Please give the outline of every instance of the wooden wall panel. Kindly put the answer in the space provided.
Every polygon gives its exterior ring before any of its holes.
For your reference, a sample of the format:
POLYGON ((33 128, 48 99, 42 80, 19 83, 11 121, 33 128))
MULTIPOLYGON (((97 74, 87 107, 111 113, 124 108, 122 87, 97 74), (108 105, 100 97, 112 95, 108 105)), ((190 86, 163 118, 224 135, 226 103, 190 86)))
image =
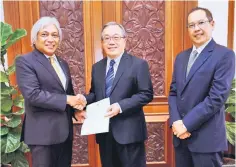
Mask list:
POLYGON ((127 38, 126 49, 128 53, 146 60, 148 62, 152 80, 154 92, 154 96, 161 96, 166 94, 165 89, 165 1, 123 1, 123 5, 122 10, 123 20, 122 24, 123 24, 127 32, 127 38))
POLYGON ((172 140, 172 134, 170 133, 170 129, 168 123, 169 114, 146 114, 146 119, 148 131, 148 139, 146 142, 146 155, 148 167, 171 167, 173 162, 172 160, 173 158, 173 149, 171 144, 172 140))
POLYGON ((234 20, 235 12, 235 2, 234 0, 232 1, 229 0, 228 5, 228 41, 227 45, 230 49, 236 49, 236 48, 234 48, 234 30, 235 24, 234 20))

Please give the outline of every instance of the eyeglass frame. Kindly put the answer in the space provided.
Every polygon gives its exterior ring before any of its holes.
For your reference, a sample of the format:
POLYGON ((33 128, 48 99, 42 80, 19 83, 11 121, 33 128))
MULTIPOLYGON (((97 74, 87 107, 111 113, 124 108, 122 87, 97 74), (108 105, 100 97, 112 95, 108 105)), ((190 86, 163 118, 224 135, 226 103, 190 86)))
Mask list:
POLYGON ((209 23, 213 20, 201 20, 196 23, 192 23, 191 25, 191 23, 187 25, 187 29, 188 28, 192 30, 195 29, 196 26, 200 27, 198 28, 203 28, 204 24, 205 26, 208 21, 209 23), (191 26, 193 27, 190 27, 191 26))
POLYGON ((102 40, 104 43, 108 43, 112 40, 117 43, 118 42, 123 38, 127 38, 124 36, 115 35, 111 36, 104 36, 103 35, 102 40), (105 37, 109 37, 109 40, 105 41, 104 37, 105 39, 105 37), (115 37, 120 37, 117 39, 115 39, 115 37))

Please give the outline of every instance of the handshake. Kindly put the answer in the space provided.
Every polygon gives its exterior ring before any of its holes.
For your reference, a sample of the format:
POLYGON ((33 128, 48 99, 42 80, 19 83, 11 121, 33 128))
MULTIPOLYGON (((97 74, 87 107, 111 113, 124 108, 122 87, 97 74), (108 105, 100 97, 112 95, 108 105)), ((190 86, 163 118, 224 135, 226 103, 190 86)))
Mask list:
POLYGON ((67 95, 67 104, 68 104, 74 108, 79 110, 83 110, 87 103, 86 98, 83 96, 85 95, 79 94, 75 96, 69 95, 67 95))

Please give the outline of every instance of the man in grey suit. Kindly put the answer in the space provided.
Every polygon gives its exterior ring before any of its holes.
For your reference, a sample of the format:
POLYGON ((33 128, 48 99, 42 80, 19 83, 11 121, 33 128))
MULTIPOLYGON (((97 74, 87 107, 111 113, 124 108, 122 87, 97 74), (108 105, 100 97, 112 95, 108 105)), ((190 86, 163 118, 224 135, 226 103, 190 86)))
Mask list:
POLYGON ((16 70, 17 82, 25 100, 25 116, 22 131, 22 140, 29 145, 32 155, 33 167, 71 167, 72 149, 73 130, 72 115, 80 120, 84 119, 84 112, 75 111, 72 107, 83 104, 81 102, 74 94, 68 63, 55 55, 55 52, 62 38, 60 26, 57 20, 51 17, 41 17, 34 25, 31 32, 31 39, 34 50, 29 53, 19 57, 16 60, 16 70))
POLYGON ((235 72, 235 55, 233 51, 216 43, 212 38, 212 33, 215 24, 211 12, 207 9, 199 7, 192 9, 188 15, 188 24, 187 24, 189 35, 194 46, 178 54, 175 61, 172 83, 170 88, 169 99, 170 124, 174 132, 173 141, 175 148, 175 155, 176 167, 222 167, 222 151, 227 150, 227 144, 225 124, 225 111, 224 104, 229 94, 233 77, 235 72))

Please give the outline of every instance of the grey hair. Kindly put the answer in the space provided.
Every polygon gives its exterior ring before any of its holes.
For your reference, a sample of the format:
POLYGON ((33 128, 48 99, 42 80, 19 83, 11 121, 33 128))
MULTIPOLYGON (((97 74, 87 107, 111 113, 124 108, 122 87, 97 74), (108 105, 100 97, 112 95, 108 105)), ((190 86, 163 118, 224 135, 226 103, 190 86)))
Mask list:
POLYGON ((103 40, 103 37, 104 29, 108 27, 109 26, 115 26, 113 25, 119 26, 122 32, 123 37, 125 37, 126 39, 127 35, 125 28, 120 24, 116 22, 109 22, 105 24, 102 29, 101 36, 101 40, 103 40))
POLYGON ((31 43, 33 47, 34 45, 34 43, 37 39, 37 35, 41 28, 45 27, 45 26, 53 24, 54 25, 55 25, 58 30, 59 33, 60 43, 62 39, 62 31, 60 27, 60 25, 58 21, 55 17, 41 17, 33 26, 31 30, 31 43))

